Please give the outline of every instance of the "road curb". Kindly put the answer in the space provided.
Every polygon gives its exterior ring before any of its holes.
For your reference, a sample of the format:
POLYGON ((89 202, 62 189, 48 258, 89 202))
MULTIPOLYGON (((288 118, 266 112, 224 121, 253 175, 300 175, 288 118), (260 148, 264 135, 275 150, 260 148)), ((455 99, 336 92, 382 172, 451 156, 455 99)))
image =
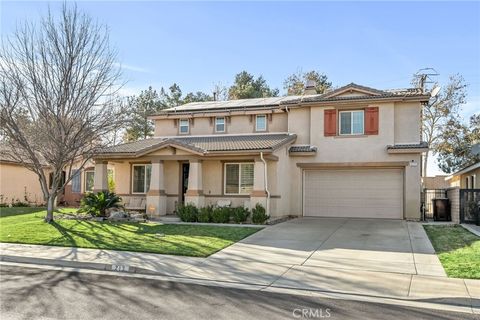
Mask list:
POLYGON ((5 262, 9 262, 29 264, 44 265, 49 266, 64 267, 95 270, 106 271, 111 271, 125 273, 133 273, 151 275, 164 275, 164 274, 150 270, 128 265, 122 264, 121 263, 115 264, 96 263, 90 262, 70 261, 66 260, 52 259, 38 258, 17 256, 7 255, 0 255, 0 261, 5 262))
POLYGON ((164 278, 163 280, 170 281, 176 281, 214 286, 230 287, 234 288, 239 286, 254 287, 258 290, 267 291, 303 292, 305 294, 312 294, 340 296, 348 296, 352 297, 357 296, 366 301, 376 299, 390 301, 397 301, 398 305, 407 303, 431 305, 437 308, 441 306, 446 310, 455 310, 463 312, 468 312, 464 309, 471 310, 467 313, 478 313, 473 297, 465 298, 462 303, 441 299, 434 302, 423 302, 419 301, 415 298, 390 296, 378 297, 369 297, 360 293, 313 289, 304 289, 296 287, 288 287, 272 285, 267 286, 234 282, 219 281, 178 275, 171 275, 151 270, 123 264, 122 263, 112 264, 89 262, 72 261, 57 259, 38 258, 9 255, 0 255, 0 262, 15 263, 35 266, 35 265, 74 269, 79 270, 102 271, 110 275, 116 274, 128 277, 129 273, 132 277, 150 276, 164 278))

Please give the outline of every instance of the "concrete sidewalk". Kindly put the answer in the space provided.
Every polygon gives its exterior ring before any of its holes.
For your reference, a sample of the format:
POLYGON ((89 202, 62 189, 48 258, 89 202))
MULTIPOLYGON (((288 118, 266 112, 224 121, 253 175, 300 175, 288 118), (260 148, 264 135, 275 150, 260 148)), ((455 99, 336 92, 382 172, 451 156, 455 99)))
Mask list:
POLYGON ((112 270, 112 266, 119 271, 161 275, 186 279, 222 282, 227 285, 252 285, 261 286, 262 290, 270 290, 282 288, 288 289, 361 295, 367 297, 377 297, 417 301, 469 308, 472 308, 472 312, 480 314, 480 280, 454 279, 450 278, 390 272, 365 271, 353 269, 338 269, 334 267, 322 267, 290 264, 290 265, 230 259, 220 257, 198 258, 120 251, 14 244, 0 243, 0 260, 5 261, 104 270, 112 270))

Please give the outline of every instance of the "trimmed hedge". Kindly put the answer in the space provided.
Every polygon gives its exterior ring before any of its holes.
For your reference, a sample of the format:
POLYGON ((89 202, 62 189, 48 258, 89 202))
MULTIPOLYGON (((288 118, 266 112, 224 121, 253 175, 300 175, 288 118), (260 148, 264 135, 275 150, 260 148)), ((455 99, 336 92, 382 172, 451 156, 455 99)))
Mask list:
POLYGON ((198 210, 196 206, 192 204, 187 204, 185 205, 179 205, 177 208, 177 214, 181 220, 181 221, 186 222, 197 222, 198 210))
POLYGON ((232 208, 232 218, 234 222, 238 224, 243 223, 245 223, 247 219, 250 214, 250 211, 247 209, 243 207, 235 207, 237 208, 232 208))
POLYGON ((265 224, 266 221, 270 218, 269 215, 266 214, 266 210, 265 209, 261 204, 257 203, 255 207, 255 208, 252 209, 252 222, 255 224, 265 224))
POLYGON ((233 208, 225 207, 217 207, 219 208, 215 208, 212 213, 212 222, 217 223, 229 223, 230 221, 230 217, 232 209, 233 208))
POLYGON ((197 222, 208 223, 212 221, 213 208, 212 206, 208 206, 206 207, 200 208, 198 211, 198 212, 197 222))
POLYGON ((181 221, 186 222, 217 223, 228 223, 233 222, 239 224, 245 223, 250 215, 251 214, 252 223, 257 224, 264 224, 269 218, 264 207, 260 204, 256 205, 251 213, 249 209, 242 207, 217 207, 209 206, 198 208, 193 204, 178 205, 176 211, 181 221))

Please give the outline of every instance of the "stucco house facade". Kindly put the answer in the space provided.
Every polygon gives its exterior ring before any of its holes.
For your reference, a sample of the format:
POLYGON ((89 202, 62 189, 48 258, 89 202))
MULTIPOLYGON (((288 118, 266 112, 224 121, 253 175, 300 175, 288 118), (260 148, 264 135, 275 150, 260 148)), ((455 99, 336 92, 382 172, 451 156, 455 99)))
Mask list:
POLYGON ((95 156, 94 190, 99 191, 107 188, 107 167, 113 167, 115 174, 115 191, 127 201, 140 198, 145 202, 147 214, 155 216, 173 214, 179 203, 192 203, 198 206, 213 205, 225 201, 233 206, 252 207, 259 203, 266 207, 272 219, 288 215, 407 219, 420 219, 420 202, 421 182, 420 175, 421 153, 427 150, 427 145, 421 141, 420 118, 422 104, 428 101, 429 95, 415 89, 385 91, 357 85, 353 83, 324 94, 307 94, 312 91, 308 87, 305 95, 228 101, 197 102, 167 109, 151 117, 155 122, 155 138, 148 139, 107 148, 95 156))
MULTIPOLYGON (((0 146, 0 204, 4 205, 8 205, 20 202, 32 205, 44 205, 45 202, 38 176, 16 160, 12 159, 4 150, 5 146, 0 146)), ((59 204, 70 206, 78 206, 85 193, 93 191, 94 183, 94 165, 93 161, 89 161, 83 169, 80 168, 82 161, 77 161, 73 166, 71 174, 72 178, 66 185, 64 189, 57 199, 59 204)), ((51 184, 51 170, 48 164, 41 158, 45 174, 47 178, 47 183, 51 184)), ((68 177, 68 172, 64 170, 63 175, 64 182, 68 177)), ((108 173, 112 176, 113 172, 110 167, 108 173)))
POLYGON ((450 187, 457 187, 461 189, 480 189, 480 180, 479 182, 480 174, 480 162, 477 162, 458 171, 449 176, 445 179, 449 184, 450 187))

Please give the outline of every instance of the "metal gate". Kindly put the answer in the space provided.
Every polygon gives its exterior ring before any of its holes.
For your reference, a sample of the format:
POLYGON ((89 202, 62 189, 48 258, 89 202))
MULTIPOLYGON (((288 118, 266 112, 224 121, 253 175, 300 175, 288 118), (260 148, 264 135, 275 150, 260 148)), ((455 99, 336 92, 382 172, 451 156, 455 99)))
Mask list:
POLYGON ((460 198, 460 223, 474 223, 478 224, 480 219, 480 189, 461 189, 459 194, 460 198))
POLYGON ((423 189, 422 195, 421 200, 422 198, 422 206, 423 220, 433 220, 433 205, 432 200, 436 198, 447 198, 446 190, 444 189, 423 189))

